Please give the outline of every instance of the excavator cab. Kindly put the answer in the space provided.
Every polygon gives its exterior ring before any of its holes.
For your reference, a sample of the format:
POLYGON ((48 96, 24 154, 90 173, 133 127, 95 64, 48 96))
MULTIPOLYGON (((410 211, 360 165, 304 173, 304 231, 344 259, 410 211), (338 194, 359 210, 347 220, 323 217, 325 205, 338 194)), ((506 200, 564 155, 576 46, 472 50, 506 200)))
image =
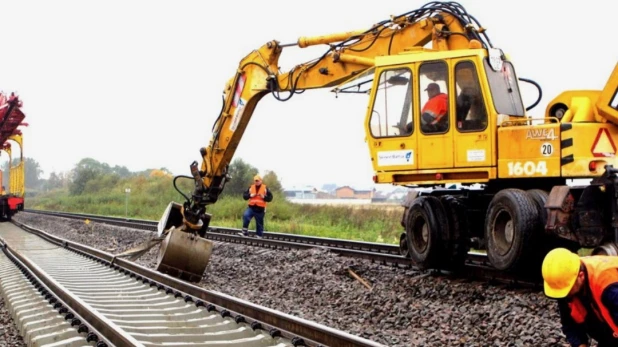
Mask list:
POLYGON ((447 181, 462 183, 474 183, 490 180, 496 164, 496 129, 501 121, 524 118, 525 112, 512 64, 501 55, 497 58, 483 49, 443 51, 421 48, 408 51, 395 56, 375 57, 375 67, 345 82, 332 91, 369 94, 369 105, 365 120, 367 143, 376 175, 375 182, 380 183, 431 185, 443 184, 447 181))

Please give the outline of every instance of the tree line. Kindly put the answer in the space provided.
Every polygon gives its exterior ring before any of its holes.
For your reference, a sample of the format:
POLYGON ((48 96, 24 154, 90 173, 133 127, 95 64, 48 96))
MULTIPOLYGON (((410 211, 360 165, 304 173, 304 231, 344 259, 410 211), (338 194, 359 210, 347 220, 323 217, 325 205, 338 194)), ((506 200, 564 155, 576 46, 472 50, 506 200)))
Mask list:
MULTIPOLYGON (((48 178, 42 178, 44 171, 36 160, 29 157, 24 157, 26 196, 33 196, 38 194, 55 190, 66 190, 71 195, 91 194, 114 187, 123 180, 139 177, 145 178, 154 177, 172 177, 172 173, 167 168, 149 169, 132 172, 126 166, 110 165, 91 158, 83 158, 69 172, 51 172, 48 178)), ((228 174, 232 178, 226 184, 222 196, 240 196, 252 184, 254 176, 259 173, 259 169, 240 158, 236 158, 230 165, 228 174)), ((281 181, 274 171, 266 171, 262 176, 264 183, 276 194, 281 194, 283 190, 281 181)), ((8 188, 9 170, 9 164, 7 160, 2 166, 2 173, 3 184, 8 188)), ((13 159, 14 165, 19 163, 19 159, 13 159)))

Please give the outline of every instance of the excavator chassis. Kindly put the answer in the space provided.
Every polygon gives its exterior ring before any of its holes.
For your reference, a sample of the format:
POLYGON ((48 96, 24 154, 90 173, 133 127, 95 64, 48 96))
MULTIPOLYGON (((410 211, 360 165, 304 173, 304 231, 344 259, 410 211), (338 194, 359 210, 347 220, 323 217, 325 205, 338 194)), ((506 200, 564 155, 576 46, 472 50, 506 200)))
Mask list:
POLYGON ((186 231, 183 224, 182 205, 171 201, 158 225, 158 233, 160 237, 165 237, 161 245, 157 263, 156 270, 174 277, 191 282, 199 282, 201 279, 212 254, 213 242, 202 237, 193 231, 186 231))
POLYGON ((429 268, 456 268, 461 265, 467 251, 471 249, 488 251, 490 261, 497 269, 505 271, 527 271, 539 268, 544 255, 552 248, 561 247, 576 251, 580 248, 592 249, 592 254, 618 255, 618 169, 606 164, 604 174, 592 180, 589 185, 583 186, 556 185, 551 182, 539 183, 537 187, 508 185, 499 188, 493 187, 477 189, 433 189, 428 192, 411 192, 406 199, 401 224, 405 230, 400 239, 400 252, 418 266, 429 268))

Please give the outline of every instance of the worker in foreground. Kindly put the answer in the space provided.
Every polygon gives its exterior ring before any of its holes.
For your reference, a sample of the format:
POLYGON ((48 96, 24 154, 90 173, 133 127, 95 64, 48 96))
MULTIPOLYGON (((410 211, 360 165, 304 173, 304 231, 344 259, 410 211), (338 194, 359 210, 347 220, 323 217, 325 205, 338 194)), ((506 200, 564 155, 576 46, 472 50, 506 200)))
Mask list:
POLYGON ((618 346, 618 257, 601 255, 582 257, 564 248, 555 248, 547 254, 542 265, 542 274, 544 281, 544 293, 550 298, 557 299, 563 332, 571 346, 576 347, 589 346, 590 338, 597 340, 599 347, 618 346))

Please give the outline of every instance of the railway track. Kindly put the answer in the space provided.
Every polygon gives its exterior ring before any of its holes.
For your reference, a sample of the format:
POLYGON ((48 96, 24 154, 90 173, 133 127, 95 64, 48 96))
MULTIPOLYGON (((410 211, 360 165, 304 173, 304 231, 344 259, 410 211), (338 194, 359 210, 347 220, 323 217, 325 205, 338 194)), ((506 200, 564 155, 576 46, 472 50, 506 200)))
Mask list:
POLYGON ((298 318, 220 293, 204 289, 116 257, 111 254, 70 241, 58 238, 41 230, 15 222, 0 224, 0 290, 24 340, 30 346, 52 345, 62 346, 230 346, 382 346, 377 343, 309 321, 298 318))
MULTIPOLYGON (((306 249, 318 247, 325 248, 334 253, 345 256, 367 259, 373 262, 391 266, 415 269, 414 265, 410 259, 401 255, 397 245, 308 236, 267 231, 262 239, 238 236, 240 229, 214 226, 210 226, 205 238, 215 241, 246 244, 277 249, 306 249)), ((431 274, 437 274, 454 275, 468 279, 475 279, 497 284, 504 284, 510 286, 540 289, 542 284, 539 278, 500 272, 490 266, 486 254, 479 252, 470 251, 465 266, 456 273, 443 270, 425 270, 431 274)), ((95 222, 156 232, 159 221, 102 216, 98 215, 25 209, 25 212, 72 219, 88 219, 95 222)), ((255 232, 249 231, 251 237, 255 232)))

